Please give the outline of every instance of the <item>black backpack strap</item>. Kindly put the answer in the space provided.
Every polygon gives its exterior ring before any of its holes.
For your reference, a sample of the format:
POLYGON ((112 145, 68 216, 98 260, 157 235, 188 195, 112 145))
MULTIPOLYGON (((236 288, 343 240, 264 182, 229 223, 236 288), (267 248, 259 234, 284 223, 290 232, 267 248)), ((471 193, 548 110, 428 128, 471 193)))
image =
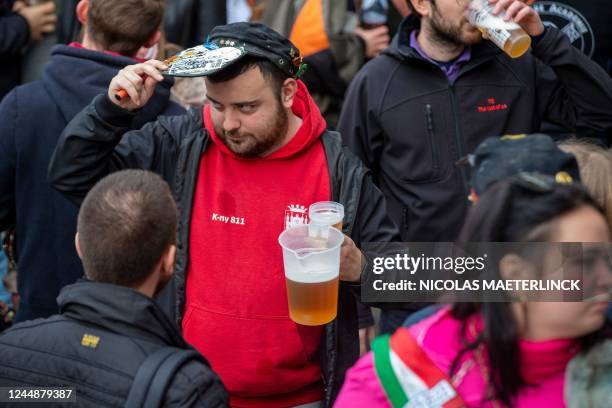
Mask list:
POLYGON ((200 354, 191 349, 181 349, 173 347, 163 347, 147 357, 140 367, 132 384, 125 406, 126 408, 161 407, 168 387, 171 381, 179 368, 188 361, 195 360, 205 362, 200 354))

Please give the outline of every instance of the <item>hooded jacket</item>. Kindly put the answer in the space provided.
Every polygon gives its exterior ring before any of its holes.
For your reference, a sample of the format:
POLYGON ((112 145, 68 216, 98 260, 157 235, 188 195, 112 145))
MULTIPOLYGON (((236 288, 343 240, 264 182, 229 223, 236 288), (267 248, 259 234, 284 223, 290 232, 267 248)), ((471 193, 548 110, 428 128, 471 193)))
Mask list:
MULTIPOLYGON (((75 281, 84 274, 74 247, 74 240, 78 208, 68 201, 48 185, 46 176, 49 160, 62 131, 71 119, 98 94, 105 93, 111 80, 123 66, 135 63, 133 59, 69 46, 56 46, 53 50, 42 79, 16 88, 0 103, 0 213, 0 231, 16 226, 16 246, 19 269, 18 288, 21 298, 20 308, 17 317, 18 321, 48 316, 57 313, 56 298, 62 287, 75 281)), ((177 114, 185 111, 169 101, 171 80, 160 85, 150 103, 138 113, 135 119, 139 126, 161 114, 177 114)))
POLYGON ((421 57, 409 44, 410 33, 420 27, 418 17, 409 17, 403 21, 390 47, 378 57, 366 64, 351 84, 344 105, 338 128, 345 144, 373 170, 377 184, 387 198, 390 215, 399 227, 402 240, 408 242, 453 241, 457 236, 468 206, 468 169, 455 164, 488 137, 537 132, 543 119, 558 124, 579 134, 589 130, 602 131, 612 126, 612 79, 595 63, 571 45, 567 37, 552 26, 548 28, 529 53, 518 59, 512 59, 488 41, 472 46, 470 61, 462 65, 455 83, 450 83, 440 67, 421 57))
MULTIPOLYGON (((125 287, 87 281, 82 281, 64 288, 58 297, 59 315, 18 324, 0 335, 0 386, 23 386, 29 384, 51 387, 75 387, 77 407, 123 407, 138 369, 147 357, 162 347, 191 348, 183 339, 176 327, 154 301, 135 290, 125 287)), ((179 368, 170 383, 163 403, 163 407, 227 407, 227 395, 220 381, 206 361, 189 361, 179 368)))
MULTIPOLYGON (((204 127, 201 108, 179 117, 162 117, 138 130, 134 130, 131 124, 134 114, 117 107, 105 96, 100 96, 79 114, 64 131, 50 164, 49 177, 53 186, 75 202, 80 202, 97 181, 108 173, 124 168, 142 168, 157 172, 169 182, 177 202, 180 216, 178 229, 177 260, 175 271, 177 318, 180 324, 185 312, 186 275, 189 269, 190 251, 190 232, 195 190, 202 156, 210 144, 210 136, 204 127)), ((343 204, 345 208, 343 232, 352 238, 358 247, 364 242, 386 242, 397 239, 397 228, 387 217, 385 201, 380 191, 374 186, 369 170, 352 154, 341 146, 339 135, 334 132, 324 131, 320 138, 326 158, 332 200, 343 204)), ((359 294, 359 284, 340 282, 337 318, 324 327, 319 354, 325 390, 325 406, 331 406, 342 383, 346 369, 355 362, 359 354, 357 313, 355 293, 359 294)))

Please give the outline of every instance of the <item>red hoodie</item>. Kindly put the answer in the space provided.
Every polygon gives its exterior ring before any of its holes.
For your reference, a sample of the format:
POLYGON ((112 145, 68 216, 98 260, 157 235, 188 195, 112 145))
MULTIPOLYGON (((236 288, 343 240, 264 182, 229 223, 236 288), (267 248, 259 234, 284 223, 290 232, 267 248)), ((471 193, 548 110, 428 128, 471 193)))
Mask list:
POLYGON ((231 405, 237 407, 288 407, 320 400, 324 394, 318 352, 324 327, 306 327, 292 322, 289 317, 281 248, 277 240, 287 223, 307 222, 307 209, 311 203, 331 199, 328 167, 320 137, 327 126, 304 85, 300 82, 292 111, 304 121, 296 134, 285 146, 267 157, 259 159, 242 159, 230 151, 216 135, 212 123, 209 105, 204 108, 204 122, 213 142, 202 156, 195 193, 190 234, 190 256, 186 292, 186 311, 183 323, 183 333, 186 339, 207 357, 230 393, 231 405))

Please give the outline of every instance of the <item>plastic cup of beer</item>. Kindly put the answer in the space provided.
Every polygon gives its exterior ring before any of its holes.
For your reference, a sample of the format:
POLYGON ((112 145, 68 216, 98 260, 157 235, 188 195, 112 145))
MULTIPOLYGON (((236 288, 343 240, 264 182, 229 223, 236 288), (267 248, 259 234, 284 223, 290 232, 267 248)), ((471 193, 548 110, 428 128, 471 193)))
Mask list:
POLYGON ((327 237, 312 237, 309 233, 309 225, 301 225, 285 230, 279 237, 279 243, 282 248, 290 318, 295 322, 302 325, 314 326, 326 324, 335 319, 337 311, 340 259, 340 248, 345 236, 337 229, 328 226, 327 237))
POLYGON ((505 11, 496 16, 492 14, 494 6, 487 0, 470 0, 466 13, 467 18, 470 23, 475 26, 491 41, 512 58, 518 58, 528 51, 531 44, 531 37, 516 23, 512 21, 504 21, 505 11))
POLYGON ((344 208, 342 204, 331 201, 314 202, 309 208, 309 219, 311 224, 332 226, 342 232, 344 213, 344 208))

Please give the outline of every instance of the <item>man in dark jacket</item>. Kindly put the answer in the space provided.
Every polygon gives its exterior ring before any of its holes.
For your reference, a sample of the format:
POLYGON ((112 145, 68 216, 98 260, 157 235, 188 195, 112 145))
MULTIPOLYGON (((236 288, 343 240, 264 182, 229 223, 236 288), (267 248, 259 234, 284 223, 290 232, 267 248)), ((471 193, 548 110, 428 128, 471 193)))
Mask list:
POLYGON ((382 242, 394 239, 398 231, 387 217, 384 199, 373 183, 369 172, 355 156, 342 148, 338 134, 326 131, 326 124, 303 83, 297 79, 302 68, 299 52, 287 39, 262 24, 238 23, 217 27, 212 33, 209 57, 184 62, 185 66, 199 65, 199 75, 206 75, 207 96, 211 103, 182 117, 164 118, 133 131, 133 112, 146 102, 166 66, 158 61, 128 67, 110 83, 108 95, 101 95, 71 122, 61 137, 50 167, 50 179, 55 187, 76 201, 103 175, 128 166, 155 170, 171 183, 181 211, 176 276, 179 316, 186 339, 208 357, 229 391, 232 405, 282 407, 313 403, 331 406, 346 370, 358 357, 356 298, 362 267, 361 254, 356 246, 369 241, 382 242), (283 229, 307 220, 307 209, 312 202, 334 200, 346 206, 343 227, 346 237, 342 248, 337 319, 325 326, 299 326, 289 319, 281 250, 277 240, 283 229), (113 97, 119 89, 126 89, 130 98, 119 102, 113 97))
MULTIPOLYGON (((0 231, 16 226, 16 245, 19 268, 18 287, 21 300, 17 321, 49 316, 57 312, 55 300, 61 288, 82 276, 82 269, 72 244, 78 209, 49 186, 46 180, 49 160, 60 134, 68 122, 96 95, 106 90, 111 79, 120 69, 135 62, 131 57, 144 45, 150 46, 157 41, 164 5, 163 0, 133 0, 128 2, 130 7, 119 7, 124 0, 103 0, 90 3, 86 0, 79 3, 77 14, 87 27, 83 43, 55 47, 41 80, 17 88, 7 95, 0 107, 0 231), (107 32, 111 26, 121 32, 107 32)), ((166 81, 158 87, 154 96, 135 118, 135 125, 140 126, 162 114, 181 114, 183 110, 169 101, 171 81, 166 81)))
POLYGON ((0 101, 11 89, 19 84, 21 67, 21 53, 23 48, 31 40, 37 41, 41 39, 43 34, 51 32, 55 29, 56 18, 54 14, 54 3, 49 3, 33 6, 26 6, 19 2, 18 9, 14 9, 15 0, 0 0, 0 101))
MULTIPOLYGON (((553 27, 544 27, 537 13, 520 1, 499 0, 497 7, 512 8, 511 17, 520 16, 518 23, 533 38, 531 51, 519 59, 511 59, 489 41, 481 41, 481 33, 464 18, 465 3, 451 0, 412 0, 413 15, 404 20, 390 48, 364 67, 350 86, 339 124, 344 141, 374 172, 376 181, 388 200, 390 214, 399 227, 402 240, 407 242, 454 241, 461 226, 468 204, 468 168, 455 165, 487 137, 509 134, 533 133, 538 131, 543 120, 557 123, 577 133, 590 129, 600 131, 612 126, 612 81, 602 69, 570 44, 566 36, 553 27)), ((402 313, 386 329, 391 330, 402 322, 407 313, 402 313)), ((419 305, 405 305, 409 309, 419 305)))
MULTIPOLYGON (((156 174, 140 170, 126 170, 109 176, 98 183, 85 199, 79 213, 76 241, 76 248, 82 260, 87 280, 64 287, 58 298, 60 314, 47 318, 19 324, 0 335, 0 387, 74 387, 77 406, 124 406, 139 369, 148 357, 164 348, 191 350, 174 324, 151 298, 171 279, 176 250, 177 209, 168 185, 156 174)), ((171 378, 161 406, 168 407, 227 407, 227 395, 218 377, 212 371, 207 361, 197 354, 180 366, 171 378)), ((138 384, 147 383, 139 377, 138 384)))

